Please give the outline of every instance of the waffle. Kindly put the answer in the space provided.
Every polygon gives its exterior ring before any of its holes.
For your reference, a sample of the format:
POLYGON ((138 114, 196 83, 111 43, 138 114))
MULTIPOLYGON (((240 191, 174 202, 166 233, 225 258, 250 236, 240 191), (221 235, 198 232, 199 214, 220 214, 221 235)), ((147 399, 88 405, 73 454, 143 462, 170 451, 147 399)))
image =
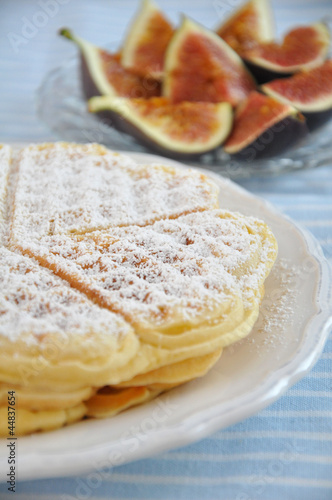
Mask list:
POLYGON ((0 435, 7 435, 6 411, 8 391, 16 391, 18 404, 17 434, 57 428, 86 417, 108 417, 149 400, 164 391, 203 375, 218 361, 223 348, 249 334, 258 316, 266 278, 276 258, 277 246, 271 231, 262 221, 217 208, 218 188, 203 175, 196 172, 157 165, 138 165, 125 156, 112 152, 101 146, 60 143, 29 146, 21 151, 10 171, 10 148, 0 148, 0 235, 7 235, 0 242, 0 435))
POLYGON ((50 390, 54 389, 72 390, 90 385, 100 386, 109 381, 109 373, 127 363, 137 354, 139 342, 135 333, 128 323, 119 316, 93 303, 82 294, 74 290, 65 282, 26 257, 16 254, 5 248, 0 248, 0 279, 1 301, 0 330, 0 381, 5 383, 50 390))
MULTIPOLYGON (((37 412, 28 410, 24 408, 20 408, 16 411, 15 432, 16 435, 24 435, 39 431, 50 431, 81 420, 86 415, 86 406, 82 403, 67 409, 63 409, 37 412)), ((0 436, 7 436, 8 420, 7 406, 5 407, 0 407, 0 436)))
POLYGON ((153 370, 164 365, 211 352, 211 345, 215 350, 224 347, 248 334, 257 318, 261 296, 261 287, 273 263, 275 255, 274 239, 264 224, 252 219, 217 209, 181 216, 175 220, 160 221, 145 227, 114 228, 104 232, 95 232, 82 235, 58 235, 41 239, 34 243, 27 242, 24 251, 63 278, 91 299, 124 318, 134 329, 141 342, 140 355, 135 357, 128 367, 113 373, 112 384, 117 384, 141 372, 153 370))
POLYGON ((79 233, 112 227, 126 226, 135 224, 144 225, 160 219, 173 218, 183 214, 217 207, 218 188, 205 177, 187 170, 180 171, 171 167, 138 165, 126 156, 111 152, 102 146, 94 144, 84 145, 73 145, 66 143, 57 143, 31 146, 23 150, 20 155, 15 193, 15 202, 12 223, 12 240, 18 243, 26 238, 36 238, 50 234, 79 233))

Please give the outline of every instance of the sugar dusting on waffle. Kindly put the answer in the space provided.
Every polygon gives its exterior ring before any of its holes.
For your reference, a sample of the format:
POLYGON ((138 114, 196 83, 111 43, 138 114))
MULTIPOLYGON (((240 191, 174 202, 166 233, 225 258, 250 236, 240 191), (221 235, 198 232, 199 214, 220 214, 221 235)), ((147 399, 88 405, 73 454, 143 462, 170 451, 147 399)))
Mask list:
POLYGON ((165 218, 173 218, 185 213, 213 208, 217 206, 218 188, 203 175, 189 170, 176 170, 171 167, 160 167, 138 165, 128 157, 110 151, 100 145, 71 145, 64 143, 58 143, 54 145, 34 146, 25 149, 21 154, 15 196, 15 203, 12 227, 12 235, 18 242, 22 237, 37 238, 50 234, 93 231, 92 230, 135 224, 143 225, 165 218))
POLYGON ((262 285, 268 271, 272 266, 276 252, 275 241, 265 224, 253 219, 215 208, 218 189, 203 176, 192 171, 156 166, 151 167, 139 166, 128 157, 111 152, 99 145, 73 145, 59 143, 31 146, 21 152, 13 206, 11 234, 11 248, 34 258, 98 304, 119 314, 132 323, 139 322, 162 324, 171 321, 173 316, 180 314, 182 321, 197 321, 209 314, 212 321, 221 304, 240 300, 245 310, 251 308, 261 300, 262 285), (100 225, 109 227, 101 231, 91 231, 100 225))
POLYGON ((181 309, 182 320, 190 320, 210 314, 224 302, 230 301, 235 297, 240 298, 246 308, 251 308, 255 302, 259 303, 261 296, 260 288, 275 257, 276 249, 274 241, 264 225, 255 219, 232 214, 223 210, 212 210, 179 217, 174 220, 160 221, 146 227, 132 226, 124 228, 112 228, 107 231, 90 233, 83 235, 54 235, 35 242, 26 242, 26 250, 55 272, 69 280, 72 285, 100 300, 103 305, 120 314, 132 322, 144 322, 153 321, 160 325, 181 309))
POLYGON ((0 245, 4 241, 5 233, 5 227, 4 220, 6 216, 6 203, 7 195, 8 179, 11 162, 12 151, 9 146, 0 144, 0 245))
MULTIPOLYGON (((256 219, 218 209, 218 188, 204 176, 194 171, 155 165, 151 166, 137 165, 127 157, 109 151, 102 146, 59 143, 30 146, 24 149, 11 169, 8 150, 0 150, 0 364, 0 385, 19 388, 27 406, 20 406, 18 432, 23 434, 60 427, 87 416, 106 417, 152 397, 169 388, 204 374, 219 358, 222 348, 248 335, 257 318, 265 281, 276 256, 276 242, 268 227, 256 219), (147 397, 137 399, 131 384, 138 375, 149 379, 141 389, 147 397), (164 369, 171 374, 162 384, 157 381, 164 369)), ((0 435, 6 434, 6 406, 0 405, 0 435)))
POLYGON ((37 342, 39 336, 55 333, 60 336, 83 335, 87 336, 91 332, 103 331, 105 335, 118 336, 124 335, 129 330, 129 326, 118 317, 88 300, 85 296, 74 290, 65 282, 47 270, 42 268, 33 260, 17 254, 5 248, 0 248, 0 335, 14 341, 22 334, 27 343, 37 342))

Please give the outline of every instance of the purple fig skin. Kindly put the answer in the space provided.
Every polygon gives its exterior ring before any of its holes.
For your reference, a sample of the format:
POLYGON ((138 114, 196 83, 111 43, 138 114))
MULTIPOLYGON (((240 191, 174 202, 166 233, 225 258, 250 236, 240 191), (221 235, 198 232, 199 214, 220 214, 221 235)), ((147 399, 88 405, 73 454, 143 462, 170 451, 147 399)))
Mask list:
POLYGON ((254 77, 258 85, 264 84, 276 79, 291 77, 293 73, 281 73, 265 68, 264 66, 253 63, 249 60, 243 59, 246 66, 251 73, 254 77))
POLYGON ((169 149, 167 149, 153 141, 137 127, 124 118, 123 116, 110 110, 106 110, 95 113, 103 122, 119 131, 124 133, 135 139, 140 144, 144 146, 150 153, 152 151, 163 156, 178 160, 196 160, 208 153, 211 153, 217 150, 220 146, 214 148, 208 151, 205 151, 201 153, 183 153, 169 149))
POLYGON ((323 111, 311 112, 302 112, 306 119, 308 128, 310 132, 313 132, 320 128, 328 122, 332 117, 332 108, 323 111))
POLYGON ((230 155, 238 160, 250 162, 260 159, 276 157, 281 153, 292 147, 297 145, 308 133, 309 131, 305 120, 294 116, 288 116, 265 131, 253 142, 241 150, 230 155))
POLYGON ((106 125, 110 127, 115 129, 120 132, 124 132, 122 124, 123 120, 118 114, 112 111, 108 110, 101 111, 94 113, 92 113, 106 125))

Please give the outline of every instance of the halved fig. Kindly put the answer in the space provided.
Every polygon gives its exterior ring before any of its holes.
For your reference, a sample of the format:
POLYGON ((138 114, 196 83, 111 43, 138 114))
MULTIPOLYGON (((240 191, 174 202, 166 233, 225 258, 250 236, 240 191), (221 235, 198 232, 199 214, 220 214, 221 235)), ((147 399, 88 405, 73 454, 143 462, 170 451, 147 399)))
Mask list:
POLYGON ((88 99, 93 96, 104 95, 127 97, 133 98, 138 97, 147 98, 160 95, 160 83, 151 77, 142 77, 122 67, 119 54, 111 54, 95 46, 89 42, 75 35, 69 30, 65 28, 59 31, 59 34, 72 41, 79 47, 81 54, 81 74, 83 90, 86 98, 88 99))
POLYGON ((118 129, 132 136, 149 148, 162 154, 176 158, 194 158, 218 148, 224 141, 231 131, 233 116, 231 105, 227 103, 202 103, 184 102, 177 104, 171 104, 167 98, 136 99, 104 97, 95 97, 89 100, 89 112, 98 113, 102 119, 118 129))
POLYGON ((224 145, 224 151, 230 154, 239 154, 239 158, 249 161, 254 159, 273 156, 278 154, 307 133, 307 130, 304 117, 293 107, 278 101, 272 97, 264 95, 258 92, 252 92, 246 100, 236 110, 233 129, 231 134, 224 145))
POLYGON ((186 101, 196 101, 216 103, 221 102, 229 102, 234 106, 248 95, 256 86, 254 79, 248 71, 239 56, 215 33, 206 29, 188 18, 184 18, 182 24, 173 37, 167 49, 165 61, 165 76, 163 86, 163 95, 175 103, 186 101))
POLYGON ((330 41, 330 35, 328 29, 324 23, 319 22, 309 26, 303 26, 295 28, 286 34, 281 45, 275 42, 267 43, 262 43, 244 52, 243 56, 249 67, 259 82, 263 83, 279 77, 283 75, 287 76, 299 71, 313 68, 322 64, 327 57, 330 41))
POLYGON ((271 5, 269 0, 250 0, 236 10, 234 14, 216 29, 216 33, 230 45, 238 54, 242 55, 244 51, 253 48, 258 43, 263 43, 273 41, 275 32, 271 5))
POLYGON ((121 62, 124 67, 131 69, 140 74, 153 76, 157 78, 161 77, 163 72, 165 52, 170 41, 173 35, 174 30, 172 26, 158 7, 153 0, 142 0, 141 7, 132 24, 129 29, 128 33, 123 45, 121 53, 121 62))
POLYGON ((298 73, 288 78, 284 78, 276 80, 262 86, 262 90, 267 94, 287 104, 295 107, 303 113, 307 119, 308 127, 311 129, 325 122, 332 115, 332 60, 329 60, 316 68, 298 73))

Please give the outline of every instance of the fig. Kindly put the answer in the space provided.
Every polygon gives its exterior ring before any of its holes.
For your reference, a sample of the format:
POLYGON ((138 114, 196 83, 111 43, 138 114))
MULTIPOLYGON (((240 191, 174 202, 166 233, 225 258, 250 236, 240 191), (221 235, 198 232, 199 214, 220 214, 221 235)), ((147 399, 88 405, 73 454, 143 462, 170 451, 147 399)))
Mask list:
POLYGON ((246 50, 253 48, 258 43, 263 43, 273 41, 275 32, 274 28, 274 24, 271 6, 269 0, 250 0, 240 7, 229 19, 216 29, 216 33, 224 40, 240 55, 246 50))
POLYGON ((230 133, 233 119, 233 112, 230 103, 208 103, 184 102, 176 104, 170 103, 168 99, 160 97, 145 99, 112 98, 107 96, 93 98, 89 100, 89 111, 99 114, 101 118, 112 126, 132 136, 144 145, 157 152, 174 158, 183 159, 196 158, 219 147, 230 133))
POLYGON ((165 60, 164 80, 162 94, 175 104, 184 101, 209 102, 213 103, 228 102, 235 106, 249 94, 256 86, 254 79, 248 71, 237 53, 215 33, 206 29, 188 18, 184 18, 183 22, 172 38, 167 50, 165 60))
POLYGON ((230 154, 237 154, 239 159, 244 159, 248 161, 260 158, 269 157, 276 155, 293 144, 307 133, 307 129, 304 117, 293 107, 287 104, 282 103, 274 98, 257 92, 252 92, 245 101, 240 104, 236 111, 234 119, 234 124, 232 132, 224 145, 224 151, 230 154))
POLYGON ((163 72, 165 52, 170 41, 173 35, 174 30, 172 26, 160 10, 153 0, 143 0, 140 10, 131 25, 121 51, 121 62, 124 67, 131 69, 140 74, 153 76, 156 78, 161 78, 163 72))
POLYGON ((319 22, 309 26, 303 26, 295 28, 286 34, 281 45, 274 42, 257 44, 254 48, 245 51, 243 56, 247 64, 259 83, 265 83, 276 78, 283 76, 288 76, 299 71, 313 68, 322 64, 327 57, 330 43, 330 35, 325 23, 319 22))
POLYGON ((59 31, 59 34, 72 41, 79 47, 81 54, 81 75, 83 91, 87 99, 94 96, 103 95, 107 95, 125 97, 142 97, 147 98, 161 94, 160 83, 151 77, 142 77, 124 68, 121 64, 119 54, 111 54, 95 46, 89 42, 75 35, 69 30, 65 28, 59 31))
POLYGON ((307 120, 308 127, 311 130, 322 124, 331 117, 332 111, 332 60, 329 60, 318 67, 298 73, 288 78, 284 78, 275 80, 262 86, 262 90, 267 94, 276 98, 286 104, 294 106, 303 113, 307 120))

